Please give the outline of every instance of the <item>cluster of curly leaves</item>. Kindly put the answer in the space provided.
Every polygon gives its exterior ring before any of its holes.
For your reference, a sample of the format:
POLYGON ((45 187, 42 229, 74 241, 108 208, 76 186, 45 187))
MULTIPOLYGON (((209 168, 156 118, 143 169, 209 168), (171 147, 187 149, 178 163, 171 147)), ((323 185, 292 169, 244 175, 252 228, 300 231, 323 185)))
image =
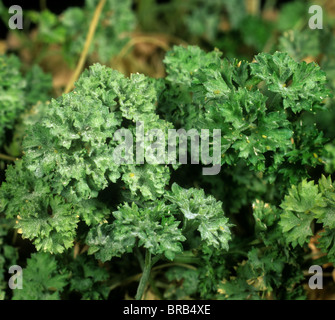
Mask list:
POLYGON ((79 238, 89 246, 89 254, 94 254, 97 259, 105 261, 131 253, 137 248, 144 248, 158 258, 172 260, 188 252, 196 261, 197 269, 170 268, 166 275, 170 281, 184 279, 183 288, 165 293, 167 297, 181 297, 188 295, 207 297, 259 299, 271 295, 275 298, 295 298, 303 296, 302 288, 295 285, 302 279, 301 264, 303 248, 312 234, 311 224, 316 220, 324 225, 326 234, 320 244, 322 250, 330 253, 329 258, 333 260, 334 240, 334 225, 332 217, 334 191, 330 179, 322 178, 318 186, 304 180, 308 178, 308 169, 322 165, 317 155, 322 152, 324 139, 315 127, 308 127, 303 121, 303 113, 323 108, 323 101, 329 96, 324 72, 315 64, 297 63, 285 53, 259 54, 252 63, 223 60, 219 51, 207 53, 196 47, 175 47, 165 58, 167 78, 155 80, 136 73, 127 78, 118 72, 97 64, 82 74, 73 91, 53 100, 47 106, 41 121, 28 128, 23 145, 25 156, 7 169, 6 181, 1 188, 1 207, 8 218, 17 220, 16 226, 25 238, 31 239, 38 250, 63 255, 79 238), (177 128, 222 129, 222 165, 225 170, 237 170, 242 165, 246 170, 241 176, 252 180, 255 174, 262 173, 265 183, 281 183, 281 193, 290 193, 284 200, 277 196, 270 205, 256 198, 266 198, 267 189, 252 195, 252 215, 256 227, 251 238, 242 239, 232 233, 232 225, 223 211, 223 203, 199 188, 185 189, 170 181, 174 167, 166 164, 115 164, 112 153, 119 144, 114 134, 118 129, 126 128, 134 132, 138 121, 144 122, 144 130, 177 128), (290 184, 303 181, 297 188, 290 184))
POLYGON ((20 116, 24 111, 30 109, 35 104, 40 101, 43 102, 47 100, 51 89, 51 76, 44 73, 39 66, 35 65, 25 74, 22 73, 21 68, 21 63, 18 57, 14 55, 1 55, 0 58, 0 148, 7 140, 7 134, 14 130, 20 116))

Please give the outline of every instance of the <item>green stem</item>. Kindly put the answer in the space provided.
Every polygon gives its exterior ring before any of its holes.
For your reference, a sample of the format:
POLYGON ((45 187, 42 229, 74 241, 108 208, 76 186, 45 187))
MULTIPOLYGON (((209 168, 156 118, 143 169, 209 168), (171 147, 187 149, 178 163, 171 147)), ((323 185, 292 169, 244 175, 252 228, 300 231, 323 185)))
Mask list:
POLYGON ((185 252, 183 253, 185 254, 177 254, 173 262, 175 263, 192 264, 199 264, 201 261, 201 259, 197 257, 191 252, 187 252, 189 251, 185 252))
POLYGON ((3 154, 0 153, 0 160, 1 160, 16 161, 17 159, 18 158, 14 158, 14 157, 3 154))
POLYGON ((145 260, 144 267, 142 275, 137 291, 135 298, 137 300, 141 300, 143 296, 145 289, 149 279, 152 265, 151 256, 151 252, 150 254, 149 250, 146 250, 145 260))
POLYGON ((47 10, 47 7, 46 0, 40 0, 40 10, 45 11, 43 10, 47 10))
POLYGON ((144 261, 143 256, 140 251, 138 247, 136 247, 134 251, 135 254, 138 260, 142 271, 143 271, 144 267, 144 261))

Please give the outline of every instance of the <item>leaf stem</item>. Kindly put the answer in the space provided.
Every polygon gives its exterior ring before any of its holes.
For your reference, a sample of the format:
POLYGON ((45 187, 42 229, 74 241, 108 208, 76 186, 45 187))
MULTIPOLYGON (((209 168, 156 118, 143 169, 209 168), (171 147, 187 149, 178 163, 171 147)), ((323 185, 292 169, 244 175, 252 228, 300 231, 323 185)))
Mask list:
POLYGON ((40 10, 43 11, 47 9, 47 3, 46 5, 47 0, 40 0, 40 10))
POLYGON ((151 258, 151 254, 149 250, 146 250, 145 260, 144 267, 142 275, 137 291, 135 298, 137 300, 142 300, 143 295, 147 284, 149 280, 152 264, 151 258))
POLYGON ((144 260, 142 255, 138 247, 136 247, 134 251, 135 255, 137 258, 139 262, 142 272, 143 272, 144 266, 144 260))
POLYGON ((80 73, 81 73, 84 66, 89 49, 94 36, 97 25, 103 8, 106 2, 106 0, 100 0, 100 1, 94 13, 94 15, 90 25, 86 40, 84 46, 84 48, 82 52, 78 63, 76 69, 73 74, 66 88, 64 93, 67 93, 71 91, 73 87, 75 82, 79 77, 80 73))
POLYGON ((0 154, 0 159, 3 160, 11 161, 15 161, 18 159, 4 154, 0 154))

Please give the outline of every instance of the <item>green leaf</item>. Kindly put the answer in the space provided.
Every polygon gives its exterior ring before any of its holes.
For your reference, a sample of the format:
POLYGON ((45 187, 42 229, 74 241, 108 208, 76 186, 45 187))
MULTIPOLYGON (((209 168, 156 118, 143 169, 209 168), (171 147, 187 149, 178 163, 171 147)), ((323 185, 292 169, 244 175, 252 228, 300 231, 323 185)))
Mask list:
POLYGON ((328 262, 335 263, 335 230, 327 228, 327 229, 319 233, 320 237, 318 240, 317 247, 321 249, 322 251, 323 252, 327 254, 325 258, 326 258, 328 262))
POLYGON ((307 182, 307 180, 303 180, 297 187, 293 185, 289 191, 289 194, 285 198, 281 205, 284 212, 281 216, 280 224, 285 235, 287 242, 291 242, 294 247, 298 244, 301 246, 305 243, 309 241, 309 239, 313 234, 311 227, 311 223, 315 218, 315 214, 321 213, 326 204, 320 192, 319 194, 318 186, 314 185, 313 181, 307 182))
POLYGON ((211 196, 206 196, 203 190, 199 189, 183 189, 175 183, 172 186, 172 192, 165 196, 170 202, 177 206, 178 210, 182 213, 184 222, 184 229, 189 228, 198 230, 200 232, 201 238, 207 245, 211 245, 218 249, 228 250, 228 243, 231 238, 230 224, 228 218, 225 217, 222 207, 222 203, 211 196))
POLYGON ((86 242, 90 246, 89 253, 94 254, 99 259, 103 261, 107 261, 114 257, 120 257, 122 254, 132 252, 135 245, 146 248, 154 255, 159 255, 164 254, 167 259, 172 260, 174 259, 175 254, 182 252, 182 247, 181 242, 186 241, 178 226, 180 222, 175 220, 170 212, 170 208, 163 204, 158 202, 158 204, 149 206, 144 208, 139 208, 134 202, 130 207, 127 203, 119 207, 118 211, 112 212, 115 219, 112 224, 104 224, 90 230, 86 242))
POLYGON ((270 91, 278 94, 282 97, 284 109, 289 108, 295 113, 305 110, 310 111, 314 111, 316 107, 319 107, 323 100, 330 96, 330 92, 326 87, 326 74, 315 63, 297 62, 292 59, 287 53, 276 52, 272 55, 262 52, 255 57, 256 62, 251 64, 251 73, 257 78, 265 82, 270 91))
POLYGON ((61 294, 68 282, 68 274, 64 273, 58 269, 58 265, 55 257, 47 253, 34 253, 27 261, 27 267, 23 269, 23 288, 19 290, 14 290, 14 295, 13 300, 58 300, 61 298, 61 294))

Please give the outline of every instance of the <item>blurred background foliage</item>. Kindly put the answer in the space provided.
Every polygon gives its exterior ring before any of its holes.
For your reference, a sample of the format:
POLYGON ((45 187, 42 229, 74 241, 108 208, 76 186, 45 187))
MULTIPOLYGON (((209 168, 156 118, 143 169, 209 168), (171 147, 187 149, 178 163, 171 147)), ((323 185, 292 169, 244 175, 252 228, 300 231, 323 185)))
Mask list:
MULTIPOLYGON (((162 59, 166 51, 176 44, 187 45, 198 45, 204 49, 211 50, 216 47, 228 58, 250 59, 259 52, 272 52, 277 49, 286 50, 296 59, 319 60, 329 56, 333 52, 330 40, 331 31, 334 25, 334 8, 333 1, 319 1, 324 6, 324 30, 311 32, 308 26, 309 17, 308 10, 309 5, 319 3, 306 1, 246 0, 188 0, 184 1, 174 0, 126 0, 122 1, 108 0, 105 5, 92 42, 86 64, 90 65, 95 62, 100 62, 128 74, 134 72, 142 72, 155 77, 164 77, 164 69, 162 59)), ((74 68, 83 49, 86 37, 98 0, 59 1, 55 2, 43 0, 34 1, 34 7, 26 1, 21 1, 24 12, 24 30, 8 30, 7 23, 9 16, 7 8, 12 2, 4 0, 0 2, 0 9, 2 20, 2 29, 1 52, 17 52, 24 63, 24 68, 28 68, 33 63, 39 64, 47 72, 52 72, 54 88, 61 91, 69 75, 74 68)))
MULTIPOLYGON (((84 68, 98 62, 118 70, 127 75, 137 72, 156 78, 165 77, 163 60, 166 52, 174 45, 197 45, 206 50, 220 49, 225 57, 251 61, 258 52, 272 53, 277 50, 287 52, 297 61, 317 62, 327 74, 331 91, 335 86, 335 0, 293 1, 258 0, 107 0, 102 12, 85 61, 84 68), (320 4, 323 9, 323 30, 311 30, 308 26, 310 15, 307 10, 311 4, 320 4)), ((0 180, 4 181, 5 166, 21 154, 21 143, 25 125, 36 121, 43 112, 43 107, 49 100, 62 94, 69 83, 82 53, 90 26, 99 0, 37 1, 15 1, 24 11, 24 30, 8 30, 8 7, 12 5, 13 1, 0 0, 0 55, 12 55, 10 71, 3 68, 0 74, 1 80, 16 76, 15 86, 0 88, 0 93, 6 91, 11 97, 6 103, 0 97, 0 119, 4 118, 0 132, 0 180), (10 103, 14 106, 12 114, 4 113, 5 108, 10 108, 10 103)), ((5 288, 8 266, 19 260, 24 262, 34 248, 11 229, 11 224, 4 220, 0 214, 0 291, 5 288)), ((335 106, 333 98, 328 100, 329 111, 306 116, 306 121, 314 122, 316 116, 318 126, 328 140, 323 157, 325 171, 331 174, 335 173, 335 106)), ((235 176, 236 193, 231 199, 238 197, 239 203, 247 202, 247 195, 241 195, 240 190, 263 188, 255 179, 253 185, 247 186, 235 176)), ((182 298, 192 292, 192 287, 181 289, 177 286, 167 285, 166 298, 182 298)), ((175 284, 181 281, 177 266, 164 274, 167 280, 175 284)), ((309 298, 324 299, 335 299, 326 289, 320 297, 309 291, 309 298)), ((187 270, 184 276, 192 283, 193 270, 187 270)), ((210 182, 218 195, 221 191, 214 182, 217 177, 210 182)), ((83 291, 74 277, 72 285, 83 291)), ((73 270, 79 267, 70 259, 73 270)), ((330 265, 331 274, 335 282, 335 273, 330 265)), ((309 249, 315 253, 315 247, 312 242, 309 249)), ((225 172, 227 181, 233 178, 225 172)))

